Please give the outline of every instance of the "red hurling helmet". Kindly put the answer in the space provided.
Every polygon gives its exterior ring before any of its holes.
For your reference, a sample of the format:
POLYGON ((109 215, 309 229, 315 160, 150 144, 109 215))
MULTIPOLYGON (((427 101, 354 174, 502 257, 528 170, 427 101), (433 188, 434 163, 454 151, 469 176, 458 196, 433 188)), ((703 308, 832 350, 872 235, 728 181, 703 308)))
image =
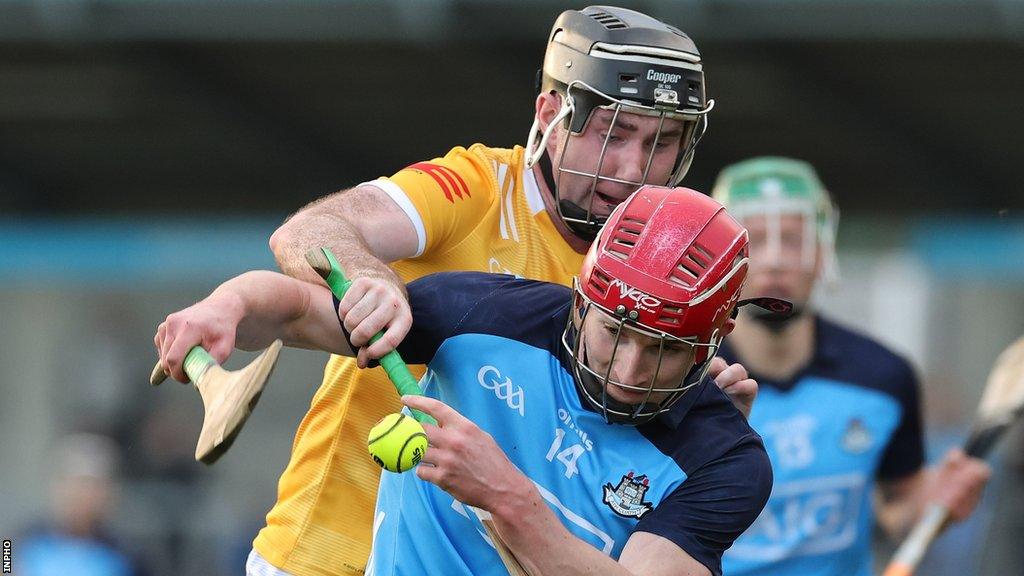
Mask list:
MULTIPOLYGON (((584 393, 609 421, 642 423, 669 409, 689 388, 702 381, 724 335, 723 328, 736 307, 748 267, 748 238, 745 230, 715 200, 691 189, 643 186, 613 211, 584 261, 574 297, 574 310, 581 327, 586 314, 598 309, 624 327, 661 340, 657 366, 660 371, 666 345, 693 347, 693 366, 680 382, 657 386, 657 369, 648 386, 630 386, 610 380, 611 367, 603 374, 589 366, 587 344, 570 328, 565 341, 575 361, 577 381, 584 393), (624 390, 647 392, 645 400, 637 404, 623 404, 608 396, 607 389, 609 382, 624 390), (651 403, 652 392, 666 398, 651 403)), ((612 359, 620 343, 616 336, 612 359)))

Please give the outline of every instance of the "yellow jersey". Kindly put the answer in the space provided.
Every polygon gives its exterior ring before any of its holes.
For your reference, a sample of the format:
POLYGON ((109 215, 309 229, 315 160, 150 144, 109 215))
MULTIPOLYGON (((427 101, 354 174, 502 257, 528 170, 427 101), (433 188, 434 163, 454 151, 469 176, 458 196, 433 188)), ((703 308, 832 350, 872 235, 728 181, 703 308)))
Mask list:
MULTIPOLYGON (((295 435, 290 462, 279 481, 277 502, 267 516, 267 523, 254 541, 254 549, 271 564, 295 576, 362 574, 369 556, 380 468, 368 456, 364 442, 370 428, 384 415, 401 410, 398 396, 382 368, 359 370, 353 359, 332 355, 325 369, 324 379, 295 435)), ((414 224, 418 241, 416 256, 391 264, 406 283, 434 272, 460 270, 504 273, 570 285, 584 259, 563 240, 546 211, 534 173, 525 166, 523 148, 498 149, 476 144, 467 149, 455 147, 445 157, 414 164, 389 177, 365 183, 380 188, 400 206, 414 224)), ((413 374, 420 377, 423 366, 412 366, 413 374)))

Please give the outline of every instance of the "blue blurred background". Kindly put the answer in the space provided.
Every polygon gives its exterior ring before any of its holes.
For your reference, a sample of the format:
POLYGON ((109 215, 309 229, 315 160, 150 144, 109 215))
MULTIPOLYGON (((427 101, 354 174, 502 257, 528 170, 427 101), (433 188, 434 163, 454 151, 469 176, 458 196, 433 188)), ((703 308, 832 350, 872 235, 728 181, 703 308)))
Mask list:
MULTIPOLYGON (((191 460, 203 412, 197 395, 173 382, 153 390, 146 381, 155 358, 151 336, 164 316, 201 298, 226 278, 249 268, 275 268, 266 240, 283 218, 318 196, 478 141, 501 147, 524 143, 532 116, 535 78, 550 25, 566 3, 537 0, 36 0, 0 0, 0 356, 0 536, 18 544, 58 516, 105 514, 114 546, 146 574, 237 574, 273 497, 297 425, 319 383, 325 355, 287 349, 256 413, 230 453, 210 469, 191 460)), ((1024 0, 947 1, 783 0, 619 2, 676 24, 693 38, 704 56, 709 95, 718 102, 685 185, 707 191, 720 167, 752 155, 789 155, 813 162, 842 210, 838 246, 843 282, 820 297, 830 315, 866 330, 911 359, 923 380, 932 455, 961 440, 995 354, 1024 330, 1024 0)), ((996 456, 996 475, 980 512, 933 547, 926 574, 1024 574, 1024 433, 1018 427, 996 456)), ((115 558, 105 574, 127 573, 115 558)), ((236 354, 228 367, 241 366, 250 356, 236 354)))

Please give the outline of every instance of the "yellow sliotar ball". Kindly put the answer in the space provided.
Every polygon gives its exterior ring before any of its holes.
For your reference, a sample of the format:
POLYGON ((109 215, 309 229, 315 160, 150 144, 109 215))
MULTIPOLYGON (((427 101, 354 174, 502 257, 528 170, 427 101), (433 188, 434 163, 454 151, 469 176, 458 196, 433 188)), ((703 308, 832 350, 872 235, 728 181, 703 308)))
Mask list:
POLYGON ((375 462, 388 471, 399 473, 409 470, 419 463, 426 451, 428 444, 425 432, 421 424, 410 416, 400 413, 394 413, 385 416, 373 426, 368 436, 368 451, 375 462))

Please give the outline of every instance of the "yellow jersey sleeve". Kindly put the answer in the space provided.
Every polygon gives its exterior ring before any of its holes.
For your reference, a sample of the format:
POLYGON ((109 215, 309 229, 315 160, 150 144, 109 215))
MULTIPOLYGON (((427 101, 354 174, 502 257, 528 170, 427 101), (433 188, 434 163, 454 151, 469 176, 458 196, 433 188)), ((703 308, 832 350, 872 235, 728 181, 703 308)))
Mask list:
POLYGON ((410 165, 388 178, 384 178, 368 183, 380 187, 407 213, 417 231, 418 245, 416 257, 430 255, 437 250, 445 251, 462 242, 477 228, 494 203, 500 201, 492 166, 478 155, 456 146, 443 157, 410 165))

